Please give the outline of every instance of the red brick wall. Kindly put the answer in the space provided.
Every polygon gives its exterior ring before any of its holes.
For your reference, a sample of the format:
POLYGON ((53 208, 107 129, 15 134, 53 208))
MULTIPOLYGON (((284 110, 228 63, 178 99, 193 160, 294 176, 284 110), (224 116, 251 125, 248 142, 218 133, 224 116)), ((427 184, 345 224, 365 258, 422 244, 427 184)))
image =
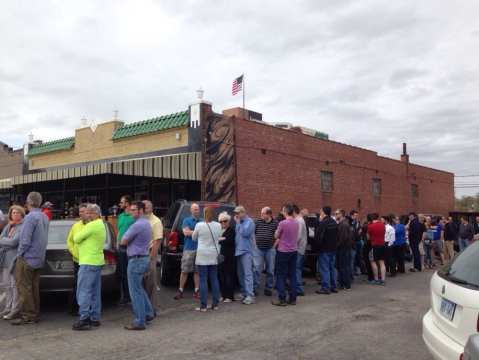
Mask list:
POLYGON ((363 217, 369 212, 405 214, 410 211, 434 214, 446 214, 453 209, 454 203, 453 174, 412 164, 408 165, 404 162, 382 157, 372 151, 331 141, 322 140, 303 134, 277 128, 261 123, 235 118, 235 134, 237 169, 237 191, 238 203, 243 204, 254 216, 258 215, 260 207, 271 205, 276 213, 285 201, 294 201, 300 206, 317 212, 321 206, 329 205, 335 208, 341 207, 348 211, 353 208, 358 209, 358 199, 361 203, 360 212, 363 217), (320 170, 333 171, 333 190, 330 194, 321 192, 320 170), (382 183, 382 193, 379 199, 374 198, 372 191, 372 178, 380 178, 382 183), (419 197, 413 201, 411 189, 413 183, 418 184, 419 197))

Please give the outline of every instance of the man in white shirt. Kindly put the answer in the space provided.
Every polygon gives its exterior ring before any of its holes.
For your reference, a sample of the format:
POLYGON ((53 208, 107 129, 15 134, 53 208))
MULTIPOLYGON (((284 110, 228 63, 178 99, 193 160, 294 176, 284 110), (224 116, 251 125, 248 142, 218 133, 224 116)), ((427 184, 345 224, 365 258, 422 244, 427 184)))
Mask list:
POLYGON ((383 216, 381 219, 385 226, 385 234, 386 260, 385 258, 386 270, 392 275, 390 276, 395 276, 394 266, 393 262, 392 253, 392 247, 395 241, 395 230, 392 224, 392 216, 383 216))

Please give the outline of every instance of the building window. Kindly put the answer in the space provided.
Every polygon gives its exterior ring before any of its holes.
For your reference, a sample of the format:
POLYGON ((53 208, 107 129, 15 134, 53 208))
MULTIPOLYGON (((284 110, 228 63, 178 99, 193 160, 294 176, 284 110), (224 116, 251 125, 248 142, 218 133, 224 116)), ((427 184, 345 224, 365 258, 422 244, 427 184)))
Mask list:
POLYGON ((417 199, 419 196, 418 185, 416 184, 411 184, 411 194, 413 199, 417 199))
POLYGON ((372 190, 373 196, 378 197, 380 197, 382 192, 382 183, 381 179, 377 178, 373 178, 372 185, 372 190))
POLYGON ((333 190, 333 173, 329 171, 321 171, 321 191, 324 192, 332 192, 333 190))

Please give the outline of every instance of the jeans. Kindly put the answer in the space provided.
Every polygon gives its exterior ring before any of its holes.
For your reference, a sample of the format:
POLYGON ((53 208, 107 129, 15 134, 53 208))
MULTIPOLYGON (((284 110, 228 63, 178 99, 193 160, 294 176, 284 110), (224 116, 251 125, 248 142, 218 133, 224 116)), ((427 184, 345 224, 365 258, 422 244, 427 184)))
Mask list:
POLYGON ((304 294, 303 278, 302 277, 304 265, 305 255, 302 255, 298 253, 297 255, 296 268, 296 292, 302 294, 304 294))
POLYGON ((321 288, 325 290, 332 290, 336 289, 336 270, 335 268, 336 252, 324 252, 319 254, 319 263, 321 279, 321 288))
POLYGON ((130 297, 128 281, 128 276, 127 272, 128 264, 128 258, 126 248, 120 247, 118 253, 118 272, 120 280, 121 285, 122 297, 123 301, 130 302, 130 297))
POLYGON ((356 268, 355 264, 356 262, 356 248, 352 248, 354 249, 351 249, 351 263, 350 267, 351 271, 351 280, 354 280, 354 276, 356 272, 355 270, 356 268))
POLYGON ((268 249, 256 249, 255 251, 253 260, 254 264, 254 289, 258 289, 260 285, 261 281, 261 277, 264 269, 266 272, 266 278, 265 289, 272 290, 274 283, 274 271, 276 250, 273 248, 268 249))
POLYGON ((426 244, 425 242, 423 248, 424 246, 425 258, 425 262, 424 260, 425 265, 427 265, 432 266, 433 264, 431 250, 432 247, 431 244, 426 244))
POLYGON ((100 321, 101 311, 101 272, 102 266, 86 265, 80 265, 78 274, 77 293, 76 295, 79 307, 80 320, 84 320, 88 319, 96 321, 100 321))
POLYGON ((240 284, 240 290, 242 295, 245 296, 254 297, 254 292, 253 288, 254 286, 253 263, 253 255, 250 253, 244 253, 244 254, 237 256, 237 265, 238 277, 240 284))
POLYGON ((421 269, 421 255, 419 249, 419 241, 414 240, 410 240, 410 246, 414 261, 414 267, 415 269, 420 271, 421 269))
POLYGON ((134 315, 134 320, 133 322, 135 326, 143 327, 146 323, 146 317, 154 317, 154 312, 147 293, 143 285, 143 277, 149 270, 150 261, 148 256, 135 258, 135 257, 129 258, 128 265, 128 271, 127 271, 129 291, 134 315))
POLYGON ((297 252, 283 252, 277 251, 276 256, 275 272, 276 276, 276 287, 278 294, 278 298, 281 300, 286 300, 286 295, 285 288, 286 278, 288 278, 290 283, 289 297, 289 301, 296 301, 297 291, 296 277, 297 257, 297 252))
POLYGON ((348 249, 338 249, 337 254, 338 276, 338 281, 340 286, 349 289, 351 286, 351 250, 347 248, 348 249))
POLYGON ((459 248, 461 252, 468 246, 469 246, 469 240, 467 239, 461 238, 460 237, 458 242, 459 244, 459 248))
POLYGON ((217 306, 219 302, 220 294, 218 278, 218 265, 197 265, 200 279, 200 298, 201 308, 207 308, 208 288, 208 279, 211 285, 213 298, 212 303, 213 306, 217 306))

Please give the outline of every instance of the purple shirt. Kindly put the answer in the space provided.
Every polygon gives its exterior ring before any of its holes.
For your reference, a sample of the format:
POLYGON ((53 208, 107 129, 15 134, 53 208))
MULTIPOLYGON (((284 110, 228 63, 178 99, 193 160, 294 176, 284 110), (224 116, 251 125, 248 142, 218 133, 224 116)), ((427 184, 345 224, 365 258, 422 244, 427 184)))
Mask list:
POLYGON ((287 219, 280 222, 277 230, 279 242, 278 245, 278 251, 283 252, 293 252, 297 251, 298 245, 299 223, 295 219, 291 218, 292 219, 287 219))
POLYGON ((149 255, 149 244, 152 237, 152 229, 150 224, 148 220, 144 217, 140 217, 131 225, 122 237, 128 241, 127 250, 127 256, 149 255))

